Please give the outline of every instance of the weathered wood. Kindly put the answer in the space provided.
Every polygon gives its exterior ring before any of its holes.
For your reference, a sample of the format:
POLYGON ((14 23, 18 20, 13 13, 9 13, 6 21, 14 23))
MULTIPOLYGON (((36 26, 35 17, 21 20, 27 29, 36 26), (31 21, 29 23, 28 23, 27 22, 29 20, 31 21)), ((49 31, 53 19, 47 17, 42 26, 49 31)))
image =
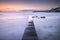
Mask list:
POLYGON ((23 36, 22 40, 38 40, 38 38, 36 32, 33 21, 29 22, 28 26, 25 31, 23 36))

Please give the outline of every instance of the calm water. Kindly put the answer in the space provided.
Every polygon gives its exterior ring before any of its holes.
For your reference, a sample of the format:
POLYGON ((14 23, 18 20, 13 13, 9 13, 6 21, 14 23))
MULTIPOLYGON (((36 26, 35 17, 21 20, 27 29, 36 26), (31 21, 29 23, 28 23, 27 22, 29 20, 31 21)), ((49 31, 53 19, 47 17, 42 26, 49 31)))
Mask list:
POLYGON ((60 38, 60 13, 45 13, 47 12, 43 13, 45 12, 38 13, 26 12, 24 15, 24 11, 23 13, 0 13, 0 40, 21 40, 24 33, 24 31, 27 26, 29 21, 32 20, 34 21, 35 28, 39 39, 40 40, 40 39, 45 40, 60 40, 59 36, 60 38), (36 18, 32 18, 34 19, 30 18, 33 16, 39 16, 36 18), (39 17, 44 16, 47 18, 44 19, 39 17), (40 18, 40 19, 39 20, 39 18, 40 18))
POLYGON ((46 14, 42 13, 38 15, 37 13, 38 17, 38 18, 34 18, 34 20, 33 18, 36 30, 39 40, 60 40, 60 14, 58 13, 48 13, 50 14, 44 13, 46 14), (40 18, 41 16, 45 16, 46 18, 45 19, 41 18, 39 20, 39 16, 40 18))

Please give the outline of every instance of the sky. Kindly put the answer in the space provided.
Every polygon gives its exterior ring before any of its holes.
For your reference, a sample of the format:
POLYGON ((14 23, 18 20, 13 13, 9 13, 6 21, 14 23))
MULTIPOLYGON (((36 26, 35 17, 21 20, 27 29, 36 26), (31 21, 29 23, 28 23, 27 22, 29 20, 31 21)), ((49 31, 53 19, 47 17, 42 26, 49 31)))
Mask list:
POLYGON ((48 10, 52 8, 60 7, 60 0, 0 0, 0 10, 3 11, 11 11, 16 10, 14 11, 23 10, 48 10))

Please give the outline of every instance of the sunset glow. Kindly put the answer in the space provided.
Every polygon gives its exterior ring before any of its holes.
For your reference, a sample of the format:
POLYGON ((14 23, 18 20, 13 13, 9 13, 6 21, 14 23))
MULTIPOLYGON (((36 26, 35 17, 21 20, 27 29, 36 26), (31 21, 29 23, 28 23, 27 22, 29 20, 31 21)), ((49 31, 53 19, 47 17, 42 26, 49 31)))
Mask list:
MULTIPOLYGON (((59 7, 60 4, 57 3, 57 2, 54 1, 43 1, 43 0, 40 0, 40 1, 38 0, 38 1, 37 0, 4 0, 4 1, 0 1, 0 11, 18 11, 18 10, 25 10, 25 9, 28 9, 28 10, 48 10, 55 7, 59 7)), ((60 3, 60 2, 59 2, 60 3)))
POLYGON ((7 10, 5 11, 17 10, 30 9, 28 8, 32 9, 36 9, 30 6, 29 8, 28 5, 12 5, 2 4, 4 5, 0 5, 0 10, 4 11, 7 10))
POLYGON ((0 4, 0 10, 3 11, 15 11, 28 9, 39 10, 45 10, 49 8, 46 7, 44 7, 40 6, 42 7, 38 6, 39 7, 32 5, 24 4, 20 4, 16 5, 18 4, 14 4, 2 3, 4 4, 0 4))

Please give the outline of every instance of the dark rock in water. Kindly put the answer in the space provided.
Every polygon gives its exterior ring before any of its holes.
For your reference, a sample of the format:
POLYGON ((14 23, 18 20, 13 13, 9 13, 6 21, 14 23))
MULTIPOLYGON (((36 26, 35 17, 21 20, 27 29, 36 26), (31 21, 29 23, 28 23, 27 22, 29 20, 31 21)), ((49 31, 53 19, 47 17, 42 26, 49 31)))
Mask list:
POLYGON ((47 18, 45 16, 41 16, 43 17, 39 17, 42 18, 47 18))
POLYGON ((34 16, 31 18, 36 18, 34 16))
POLYGON ((37 15, 36 17, 38 17, 37 15))
POLYGON ((32 16, 32 18, 37 18, 39 16, 32 16))

